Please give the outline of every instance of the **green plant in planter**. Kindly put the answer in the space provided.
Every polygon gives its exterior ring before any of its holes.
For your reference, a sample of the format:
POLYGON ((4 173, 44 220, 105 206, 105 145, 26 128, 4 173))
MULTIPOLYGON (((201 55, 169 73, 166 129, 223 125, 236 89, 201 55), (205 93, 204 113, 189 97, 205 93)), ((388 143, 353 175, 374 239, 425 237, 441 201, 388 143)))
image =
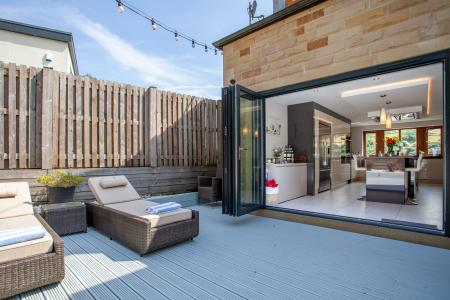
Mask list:
POLYGON ((37 182, 38 182, 45 185, 49 187, 58 188, 69 188, 74 187, 83 183, 84 180, 82 176, 78 176, 71 174, 73 173, 62 171, 63 170, 59 170, 49 175, 47 175, 41 176, 37 178, 37 182))

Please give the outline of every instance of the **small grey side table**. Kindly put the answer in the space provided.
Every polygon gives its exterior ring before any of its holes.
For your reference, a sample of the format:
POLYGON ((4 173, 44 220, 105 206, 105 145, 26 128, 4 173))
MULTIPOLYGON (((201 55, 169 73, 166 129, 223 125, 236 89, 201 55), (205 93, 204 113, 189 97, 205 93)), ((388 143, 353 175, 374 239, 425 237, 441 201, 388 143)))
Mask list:
POLYGON ((42 209, 40 213, 49 225, 54 229, 56 233, 60 235, 64 235, 81 232, 87 232, 86 212, 86 208, 84 203, 80 202, 69 202, 67 203, 49 204, 41 205, 40 209, 42 209))

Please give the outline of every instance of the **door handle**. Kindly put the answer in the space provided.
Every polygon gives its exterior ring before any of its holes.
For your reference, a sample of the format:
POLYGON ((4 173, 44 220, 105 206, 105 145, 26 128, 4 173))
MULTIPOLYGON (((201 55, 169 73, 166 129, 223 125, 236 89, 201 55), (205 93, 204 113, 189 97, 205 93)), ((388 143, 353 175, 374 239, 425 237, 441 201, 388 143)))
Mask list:
POLYGON ((247 148, 243 147, 239 147, 239 157, 238 158, 240 161, 241 157, 241 152, 244 151, 249 150, 247 148))

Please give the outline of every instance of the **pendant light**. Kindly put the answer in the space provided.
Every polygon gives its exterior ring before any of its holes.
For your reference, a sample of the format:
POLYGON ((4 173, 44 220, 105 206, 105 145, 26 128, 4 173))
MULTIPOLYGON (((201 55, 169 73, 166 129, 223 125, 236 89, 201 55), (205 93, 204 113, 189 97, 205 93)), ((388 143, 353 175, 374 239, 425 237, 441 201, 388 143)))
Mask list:
POLYGON ((380 124, 384 124, 382 125, 386 124, 387 120, 387 117, 385 108, 384 107, 381 109, 380 118, 380 124))
POLYGON ((387 120, 386 118, 386 127, 387 129, 391 129, 392 127, 392 119, 390 114, 388 112, 386 115, 387 120))

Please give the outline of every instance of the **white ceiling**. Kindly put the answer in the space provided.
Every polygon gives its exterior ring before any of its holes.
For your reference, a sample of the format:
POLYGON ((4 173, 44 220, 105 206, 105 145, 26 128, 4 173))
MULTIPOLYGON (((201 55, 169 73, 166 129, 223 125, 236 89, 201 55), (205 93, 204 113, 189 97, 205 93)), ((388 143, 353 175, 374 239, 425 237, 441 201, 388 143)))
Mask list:
POLYGON ((309 102, 313 101, 351 120, 353 126, 361 126, 378 124, 367 117, 368 111, 376 111, 384 107, 388 109, 399 108, 410 106, 422 105, 423 111, 420 120, 414 121, 442 119, 443 113, 443 68, 441 63, 415 68, 356 80, 303 91, 268 98, 267 101, 274 101, 281 104, 288 105, 309 102), (342 98, 341 93, 345 91, 373 86, 418 78, 422 78, 427 77, 431 78, 431 97, 430 114, 427 116, 427 103, 428 85, 422 85, 411 87, 399 88, 392 90, 342 98), (392 101, 388 106, 385 101, 392 101), (383 98, 379 96, 383 94, 387 96, 383 98))

